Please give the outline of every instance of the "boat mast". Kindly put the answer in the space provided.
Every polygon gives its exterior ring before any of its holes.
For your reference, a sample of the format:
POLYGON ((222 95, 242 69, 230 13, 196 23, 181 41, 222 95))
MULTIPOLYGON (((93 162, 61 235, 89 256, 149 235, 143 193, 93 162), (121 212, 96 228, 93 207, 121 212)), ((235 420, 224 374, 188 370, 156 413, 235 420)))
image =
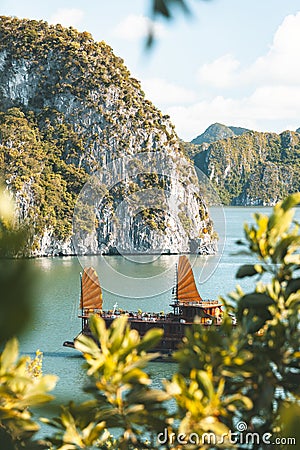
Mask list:
POLYGON ((82 332, 84 328, 84 321, 83 314, 84 310, 83 305, 83 299, 82 295, 83 297, 82 282, 82 272, 80 272, 80 300, 81 308, 82 324, 82 332))
POLYGON ((176 267, 174 279, 174 284, 172 290, 173 301, 178 302, 178 265, 176 262, 176 267))

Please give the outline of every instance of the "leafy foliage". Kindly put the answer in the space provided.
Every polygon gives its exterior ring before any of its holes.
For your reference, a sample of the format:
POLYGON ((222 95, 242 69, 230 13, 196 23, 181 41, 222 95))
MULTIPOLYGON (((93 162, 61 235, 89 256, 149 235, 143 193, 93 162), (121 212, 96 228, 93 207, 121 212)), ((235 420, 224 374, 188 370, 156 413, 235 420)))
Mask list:
POLYGON ((24 247, 26 240, 27 234, 24 230, 17 227, 14 221, 14 204, 8 192, 0 188, 0 284, 1 288, 0 299, 0 344, 2 351, 0 355, 0 436, 1 448, 6 450, 37 449, 47 448, 48 444, 33 439, 39 428, 30 408, 49 401, 53 398, 47 393, 55 387, 56 377, 51 375, 42 376, 42 353, 37 350, 35 359, 24 356, 18 358, 18 342, 13 336, 22 332, 30 320, 32 311, 32 295, 33 279, 32 274, 28 269, 28 264, 26 260, 10 261, 7 257, 20 252, 24 247))
POLYGON ((26 260, 20 259, 13 261, 10 258, 25 252, 29 231, 23 227, 19 227, 15 224, 14 217, 14 204, 9 194, 0 187, 0 284, 1 288, 0 293, 0 345, 15 334, 24 330, 30 321, 32 310, 32 299, 33 295, 32 286, 32 280, 33 274, 26 260))
POLYGON ((11 339, 6 345, 0 357, 0 442, 6 442, 6 450, 12 449, 17 450, 24 448, 47 448, 42 442, 33 443, 32 438, 39 429, 39 426, 33 418, 29 408, 50 401, 53 397, 47 393, 55 387, 57 377, 53 375, 47 375, 33 376, 27 368, 35 363, 27 357, 22 356, 18 360, 18 344, 16 339, 11 339))
POLYGON ((270 281, 265 285, 259 280, 254 291, 245 295, 240 288, 230 296, 237 306, 237 315, 241 336, 244 336, 244 348, 249 350, 252 354, 253 367, 246 378, 241 371, 241 389, 253 400, 253 407, 250 412, 242 417, 250 424, 259 421, 258 431, 277 430, 279 434, 285 429, 282 410, 294 409, 299 411, 300 352, 299 341, 300 286, 297 272, 300 268, 299 239, 299 225, 293 222, 293 207, 300 203, 300 192, 288 197, 274 207, 273 212, 269 218, 263 214, 255 214, 256 225, 251 226, 245 225, 245 233, 251 253, 258 257, 259 264, 244 266, 238 272, 239 277, 268 276, 270 281))
MULTIPOLYGON (((189 0, 150 0, 151 6, 151 17, 155 20, 158 18, 163 18, 170 21, 177 15, 179 11, 183 13, 187 16, 191 16, 191 11, 190 4, 189 0)), ((156 35, 155 37, 154 27, 150 26, 146 42, 146 47, 151 48, 154 42, 156 35)), ((209 0, 201 0, 204 1, 211 1, 209 0)))
MULTIPOLYGON (((6 450, 37 449, 48 448, 66 450, 76 450, 82 448, 121 449, 214 449, 220 438, 224 440, 222 448, 233 448, 229 436, 237 421, 242 420, 259 436, 269 432, 274 437, 298 437, 299 397, 300 373, 299 324, 300 300, 300 285, 298 275, 300 264, 299 224, 293 221, 293 208, 300 203, 300 192, 288 197, 275 206, 271 215, 255 214, 256 225, 245 225, 245 237, 248 242, 249 254, 257 258, 257 263, 241 266, 237 277, 258 277, 254 290, 245 294, 239 286, 230 296, 229 300, 223 299, 227 311, 235 309, 238 321, 234 328, 225 311, 222 325, 217 328, 206 328, 196 321, 188 330, 180 348, 173 356, 177 365, 171 380, 165 380, 163 388, 158 389, 151 387, 151 376, 146 372, 147 363, 158 355, 151 352, 161 337, 162 330, 151 329, 142 339, 136 330, 131 330, 125 316, 115 320, 108 330, 102 318, 93 316, 90 324, 94 339, 83 336, 78 339, 76 346, 83 353, 89 382, 85 389, 93 398, 79 405, 72 402, 63 406, 60 416, 53 419, 40 419, 56 428, 56 432, 45 441, 35 441, 34 436, 39 427, 31 412, 33 406, 51 400, 48 391, 54 387, 56 377, 48 375, 44 376, 39 372, 39 358, 30 361, 27 357, 18 358, 18 345, 16 339, 9 340, 0 356, 0 438, 6 450), (199 442, 186 444, 179 440, 179 436, 198 436, 199 442), (160 447, 156 438, 161 434, 168 437, 160 447), (209 442, 204 438, 213 434, 215 441, 209 442), (265 284, 262 277, 267 277, 265 284)), ((9 209, 2 204, 2 223, 8 225, 10 218, 9 209)), ((251 444, 247 448, 265 450, 270 446, 261 439, 259 445, 251 444)), ((286 448, 284 443, 276 448, 286 448)))
MULTIPOLYGON (((148 448, 145 440, 140 439, 141 429, 150 433, 150 448, 156 448, 151 436, 166 430, 167 436, 191 436, 196 434, 200 440, 196 445, 190 444, 188 448, 215 448, 215 444, 205 441, 206 434, 213 434, 217 443, 226 436, 223 447, 231 449, 230 430, 234 430, 237 421, 242 420, 260 436, 267 432, 275 436, 296 436, 297 426, 292 424, 291 413, 299 414, 299 394, 300 362, 299 339, 299 303, 300 287, 298 278, 293 276, 300 266, 298 223, 293 224, 293 207, 300 203, 300 194, 294 194, 275 206, 270 218, 260 213, 255 215, 256 225, 245 227, 245 234, 249 247, 249 255, 257 255, 257 264, 241 266, 237 274, 240 279, 246 276, 268 277, 267 283, 258 282, 254 291, 246 294, 239 287, 230 297, 230 301, 223 300, 229 312, 232 307, 237 311, 238 325, 232 328, 231 320, 225 313, 223 324, 216 329, 207 329, 197 322, 189 328, 181 346, 174 356, 178 368, 161 391, 150 390, 149 378, 142 369, 151 356, 139 351, 149 350, 152 346, 143 344, 134 330, 129 330, 124 317, 115 322, 108 331, 101 319, 93 318, 91 324, 94 335, 101 348, 91 339, 84 337, 77 343, 86 358, 88 373, 92 381, 87 389, 96 399, 83 406, 83 410, 93 410, 93 421, 99 413, 98 423, 102 434, 106 426, 110 429, 118 427, 124 430, 124 434, 112 441, 112 448, 148 448), (176 406, 169 410, 163 402, 172 398, 176 406)), ((169 439, 163 448, 185 448, 182 443, 169 439)), ((261 439, 258 449, 268 448, 261 439)), ((159 337, 156 331, 152 331, 154 340, 159 337)), ((74 405, 69 406, 74 414, 74 405)), ((100 439, 99 448, 104 448, 100 439)))
POLYGON ((76 342, 76 348, 82 352, 86 360, 87 373, 91 380, 85 390, 93 395, 94 400, 85 403, 76 408, 73 404, 64 409, 59 419, 47 422, 61 430, 56 436, 56 443, 63 442, 70 445, 69 449, 76 448, 76 444, 83 447, 97 443, 102 449, 107 437, 107 430, 122 429, 120 437, 115 440, 114 448, 124 449, 137 448, 153 448, 154 434, 166 427, 168 414, 163 402, 170 397, 167 393, 157 389, 150 389, 151 380, 148 375, 143 369, 149 361, 159 355, 146 353, 153 348, 161 338, 162 330, 150 330, 142 339, 136 330, 131 330, 124 316, 115 320, 110 328, 106 329, 104 320, 95 316, 91 318, 90 325, 96 341, 81 335, 76 342), (144 436, 148 432, 151 443, 146 441, 144 436), (93 423, 89 422, 93 417, 93 423))

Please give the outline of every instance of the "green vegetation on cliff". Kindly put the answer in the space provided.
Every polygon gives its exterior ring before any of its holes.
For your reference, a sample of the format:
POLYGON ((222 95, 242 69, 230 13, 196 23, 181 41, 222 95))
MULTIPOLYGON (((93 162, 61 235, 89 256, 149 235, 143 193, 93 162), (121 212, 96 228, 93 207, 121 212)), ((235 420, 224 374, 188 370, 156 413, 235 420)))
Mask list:
POLYGON ((33 228, 33 248, 35 247, 34 236, 42 232, 45 226, 52 229, 56 237, 63 239, 71 233, 71 220, 77 193, 86 179, 87 175, 83 169, 75 167, 72 163, 67 164, 61 157, 62 149, 50 141, 45 140, 35 123, 26 118, 23 112, 16 108, 11 108, 5 113, 0 113, 0 177, 4 179, 11 192, 17 197, 19 204, 19 214, 21 220, 31 224, 33 228))
POLYGON ((218 140, 224 139, 241 135, 251 130, 249 130, 244 128, 231 126, 227 126, 223 124, 218 123, 214 123, 207 128, 203 133, 190 142, 195 145, 200 145, 204 143, 210 143, 214 142, 218 140))
POLYGON ((198 147, 198 153, 194 157, 195 165, 203 171, 212 181, 224 204, 243 205, 267 205, 274 204, 285 196, 289 194, 300 190, 299 172, 300 168, 300 137, 298 133, 287 131, 280 134, 256 132, 251 131, 239 136, 221 140, 198 147))
MULTIPOLYGON (((20 219, 31 224, 33 228, 32 248, 38 253, 46 241, 51 254, 59 254, 63 245, 63 253, 70 253, 70 240, 73 212, 77 197, 90 175, 112 166, 112 161, 129 156, 134 162, 136 154, 154 152, 160 152, 160 167, 170 166, 181 179, 190 177, 186 167, 189 163, 181 150, 178 138, 168 116, 164 116, 145 96, 138 81, 131 77, 121 58, 115 56, 111 48, 103 42, 95 42, 88 32, 81 33, 71 27, 67 29, 59 25, 48 25, 47 22, 0 16, 0 176, 15 197, 20 219)), ((127 196, 141 188, 155 187, 164 190, 159 177, 142 167, 143 179, 130 179, 127 175, 118 186, 108 186, 105 217, 101 223, 105 244, 112 245, 110 224, 116 221, 113 209, 127 196)), ((144 215, 144 221, 153 229, 164 230, 167 226, 167 213, 165 222, 160 208, 150 208, 144 215)), ((201 200, 197 200, 199 211, 202 207, 201 200)))

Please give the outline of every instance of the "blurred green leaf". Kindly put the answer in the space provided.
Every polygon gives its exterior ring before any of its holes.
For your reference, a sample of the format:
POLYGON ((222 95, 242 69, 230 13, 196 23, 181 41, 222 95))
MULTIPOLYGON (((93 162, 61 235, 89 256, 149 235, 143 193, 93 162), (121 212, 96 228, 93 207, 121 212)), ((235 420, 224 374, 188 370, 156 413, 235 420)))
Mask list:
POLYGON ((255 292, 256 293, 247 294, 242 297, 239 302, 238 306, 239 310, 242 310, 246 308, 263 308, 271 305, 274 304, 274 300, 270 297, 267 295, 263 293, 255 292))
POLYGON ((297 279, 291 279, 287 284, 285 291, 285 296, 287 299, 290 295, 291 294, 297 292, 299 289, 300 291, 300 278, 295 278, 297 279))
POLYGON ((28 370, 28 364, 31 358, 24 356, 18 359, 18 341, 14 338, 7 343, 0 357, 0 429, 13 445, 16 450, 23 448, 47 448, 49 445, 33 441, 33 437, 39 429, 39 425, 34 421, 30 408, 37 405, 48 402, 53 398, 48 392, 54 388, 57 380, 57 376, 48 375, 44 376, 41 374, 37 377, 33 376, 28 370))
POLYGON ((144 336, 141 342, 139 343, 137 347, 138 351, 148 351, 156 346, 160 341, 164 333, 162 329, 150 329, 144 336))
POLYGON ((287 211, 290 209, 291 209, 300 204, 300 192, 295 192, 297 193, 294 193, 285 198, 280 204, 279 202, 280 207, 285 211, 287 211))
POLYGON ((236 278, 243 278, 247 276, 251 276, 250 277, 254 275, 261 274, 265 270, 261 265, 257 264, 251 265, 253 264, 248 264, 241 266, 238 270, 237 275, 236 273, 236 278))
POLYGON ((19 350, 18 347, 18 342, 16 338, 13 338, 9 341, 8 341, 0 357, 0 375, 4 374, 10 367, 12 365, 16 362, 18 355, 19 350))

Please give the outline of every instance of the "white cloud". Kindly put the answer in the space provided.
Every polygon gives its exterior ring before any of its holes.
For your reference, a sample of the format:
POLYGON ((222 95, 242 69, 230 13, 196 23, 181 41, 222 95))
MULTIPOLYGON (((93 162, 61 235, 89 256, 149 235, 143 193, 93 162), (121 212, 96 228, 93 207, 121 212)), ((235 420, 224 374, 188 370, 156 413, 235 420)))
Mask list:
POLYGON ((83 19, 84 13, 82 10, 75 8, 60 8, 50 18, 48 22, 54 24, 58 24, 58 23, 65 27, 74 26, 72 27, 77 27, 83 19))
POLYGON ((114 36, 124 39, 129 40, 137 40, 147 36, 151 29, 156 37, 163 37, 166 33, 165 27, 161 24, 151 21, 149 18, 142 15, 128 15, 122 22, 117 25, 113 31, 114 36))
POLYGON ((248 100, 248 106, 249 112, 258 119, 261 120, 268 118, 268 120, 275 120, 282 119, 286 122, 293 119, 298 121, 300 125, 300 84, 298 87, 290 86, 268 86, 257 88, 248 100))
POLYGON ((169 114, 176 127, 179 136, 188 140, 192 139, 205 130, 211 123, 218 122, 264 131, 275 131, 280 132, 287 128, 294 129, 300 126, 300 12, 286 17, 275 33, 272 44, 268 52, 257 59, 252 65, 242 68, 238 61, 230 54, 225 55, 208 64, 203 65, 198 71, 198 79, 203 87, 217 88, 217 90, 210 89, 205 100, 198 99, 194 104, 168 107, 165 112, 169 114), (242 88, 246 88, 243 98, 236 96, 242 92, 242 88), (223 96, 218 95, 222 87, 223 96))
POLYGON ((300 48, 300 11, 295 15, 291 15, 287 16, 277 30, 274 36, 273 42, 269 51, 267 54, 257 59, 253 65, 246 70, 241 76, 245 78, 245 82, 250 82, 274 84, 299 85, 300 81, 300 62, 299 58, 300 48))
POLYGON ((151 99, 154 104, 158 106, 162 104, 166 104, 170 105, 178 103, 188 103, 194 100, 196 96, 195 92, 191 90, 186 88, 159 78, 153 78, 149 79, 142 80, 142 88, 145 93, 147 98, 151 99))
POLYGON ((218 58, 211 63, 208 63, 201 66, 198 72, 198 79, 200 83, 208 84, 215 87, 220 88, 224 87, 231 86, 236 76, 236 71, 240 65, 239 61, 229 54, 227 54, 218 58))
POLYGON ((179 136, 187 140, 191 140, 201 133, 211 124, 216 122, 243 127, 259 131, 274 131, 280 132, 286 129, 295 129, 300 126, 300 86, 296 87, 290 86, 268 86, 257 88, 252 94, 246 97, 239 99, 226 98, 222 96, 217 96, 210 100, 204 100, 188 106, 176 106, 167 108, 166 113, 168 113, 176 127, 176 130, 179 136))
POLYGON ((212 62, 203 65, 199 68, 198 75, 198 80, 201 85, 219 88, 230 88, 236 86, 250 86, 279 84, 290 85, 299 85, 300 75, 300 60, 298 56, 300 53, 300 11, 296 14, 287 16, 277 30, 274 36, 272 44, 269 51, 264 55, 260 57, 251 65, 242 69, 239 61, 230 54, 223 55, 212 62))

